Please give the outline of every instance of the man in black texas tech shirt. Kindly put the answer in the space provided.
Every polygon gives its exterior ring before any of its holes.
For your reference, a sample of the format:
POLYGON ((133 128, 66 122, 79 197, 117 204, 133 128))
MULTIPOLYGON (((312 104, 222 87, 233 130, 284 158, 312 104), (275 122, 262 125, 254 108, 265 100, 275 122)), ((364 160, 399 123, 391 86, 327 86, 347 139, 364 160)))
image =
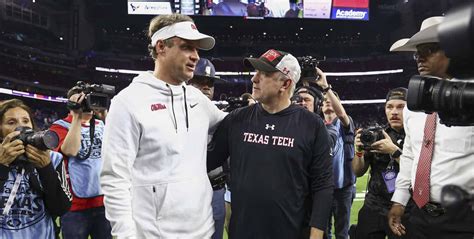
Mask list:
POLYGON ((301 70, 296 58, 290 54, 275 50, 269 50, 259 58, 246 58, 245 63, 250 64, 258 71, 252 79, 253 87, 252 96, 260 103, 233 111, 222 121, 215 133, 208 156, 208 170, 218 167, 230 156, 230 187, 232 191, 232 212, 229 231, 229 238, 261 239, 272 238, 290 239, 303 238, 322 238, 329 215, 333 189, 332 174, 332 166, 327 131, 320 117, 300 106, 291 104, 290 99, 296 83, 300 77, 301 70))

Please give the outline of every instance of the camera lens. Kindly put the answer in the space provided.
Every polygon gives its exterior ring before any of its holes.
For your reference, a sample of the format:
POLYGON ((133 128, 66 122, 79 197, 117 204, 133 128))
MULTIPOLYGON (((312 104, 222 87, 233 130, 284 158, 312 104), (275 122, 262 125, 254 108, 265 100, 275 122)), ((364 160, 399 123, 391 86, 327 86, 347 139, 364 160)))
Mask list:
POLYGON ((36 147, 41 150, 53 149, 57 147, 59 143, 59 138, 58 136, 55 132, 48 130, 46 131, 37 132, 27 137, 27 143, 32 145, 36 147))

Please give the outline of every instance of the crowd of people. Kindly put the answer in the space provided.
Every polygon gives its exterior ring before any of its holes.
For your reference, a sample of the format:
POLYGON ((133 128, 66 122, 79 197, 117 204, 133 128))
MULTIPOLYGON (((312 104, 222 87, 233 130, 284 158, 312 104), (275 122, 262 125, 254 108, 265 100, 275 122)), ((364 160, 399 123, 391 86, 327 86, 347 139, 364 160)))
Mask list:
MULTIPOLYGON (((149 52, 154 61, 154 68, 135 77, 131 84, 114 96, 108 109, 91 102, 82 88, 74 87, 68 91, 66 108, 70 113, 63 119, 49 119, 44 123, 51 124, 47 131, 35 132, 35 114, 19 99, 9 99, 0 102, 0 182, 1 238, 58 238, 60 232, 63 238, 202 238, 222 239, 224 227, 230 238, 351 238, 474 238, 474 210, 467 202, 454 209, 441 204, 441 189, 448 184, 456 185, 474 195, 473 127, 448 127, 440 123, 436 113, 427 114, 409 111, 406 106, 408 89, 399 87, 385 91, 385 127, 356 128, 357 117, 346 110, 336 87, 331 85, 323 70, 315 68, 314 77, 301 77, 301 65, 291 53, 271 48, 257 58, 246 58, 244 63, 256 72, 252 79, 252 95, 244 95, 247 104, 225 113, 212 103, 215 82, 220 81, 211 62, 199 57, 198 50, 211 50, 215 44, 215 38, 200 32, 190 17, 178 14, 156 16, 148 26, 149 52), (364 205, 358 213, 358 223, 350 233, 350 210, 355 194, 355 178, 365 175, 370 167, 370 177, 364 205), (208 173, 220 168, 218 173, 208 173)), ((444 17, 431 17, 424 21, 419 32, 410 38, 396 41, 390 51, 412 51, 420 76, 431 75, 445 81, 452 78, 447 72, 449 59, 440 47, 435 28, 443 21, 444 17)))

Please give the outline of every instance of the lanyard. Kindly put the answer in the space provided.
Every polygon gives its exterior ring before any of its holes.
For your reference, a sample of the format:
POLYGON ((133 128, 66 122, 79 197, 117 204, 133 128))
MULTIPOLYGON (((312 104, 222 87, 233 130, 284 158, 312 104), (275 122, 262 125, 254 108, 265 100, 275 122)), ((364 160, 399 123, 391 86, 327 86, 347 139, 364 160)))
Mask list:
POLYGON ((25 170, 23 167, 20 175, 17 174, 16 181, 15 179, 14 185, 10 194, 7 202, 3 211, 2 215, 4 215, 4 216, 8 214, 13 204, 14 199, 16 195, 22 179, 24 175, 25 170))

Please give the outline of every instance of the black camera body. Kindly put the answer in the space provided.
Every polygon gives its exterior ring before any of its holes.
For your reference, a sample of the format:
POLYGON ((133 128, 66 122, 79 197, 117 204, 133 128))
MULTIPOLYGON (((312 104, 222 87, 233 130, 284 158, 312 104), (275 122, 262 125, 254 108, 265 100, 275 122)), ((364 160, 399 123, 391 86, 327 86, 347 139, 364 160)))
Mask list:
POLYGON ((363 129, 360 134, 360 140, 363 145, 363 148, 366 149, 370 149, 372 144, 375 143, 375 142, 385 138, 383 132, 384 129, 380 126, 372 126, 365 129, 363 129))
MULTIPOLYGON (((20 131, 19 135, 12 140, 18 139, 22 141, 24 145, 31 145, 41 150, 55 149, 59 144, 59 138, 57 134, 53 131, 49 130, 35 132, 29 127, 20 126, 15 129, 15 131, 20 131)), ((15 161, 27 161, 26 155, 19 155, 15 161)))
POLYGON ((319 63, 319 60, 310 56, 304 56, 302 57, 298 57, 297 59, 300 65, 301 69, 301 75, 300 80, 308 80, 312 81, 318 78, 318 75, 316 69, 319 63))
POLYGON ((83 112, 90 112, 93 110, 104 110, 108 108, 110 104, 110 96, 115 95, 115 87, 110 85, 102 84, 101 85, 95 84, 88 84, 79 80, 74 88, 81 92, 85 93, 85 97, 81 104, 75 104, 68 101, 68 108, 73 109, 82 109, 83 112))
POLYGON ((227 173, 225 172, 223 166, 221 166, 209 172, 208 173, 208 177, 210 181, 212 187, 214 191, 224 188, 227 181, 228 177, 227 173))
POLYGON ((249 101, 248 99, 244 99, 240 97, 227 97, 226 99, 221 101, 215 102, 215 105, 221 110, 225 112, 230 112, 238 108, 248 106, 249 101))

